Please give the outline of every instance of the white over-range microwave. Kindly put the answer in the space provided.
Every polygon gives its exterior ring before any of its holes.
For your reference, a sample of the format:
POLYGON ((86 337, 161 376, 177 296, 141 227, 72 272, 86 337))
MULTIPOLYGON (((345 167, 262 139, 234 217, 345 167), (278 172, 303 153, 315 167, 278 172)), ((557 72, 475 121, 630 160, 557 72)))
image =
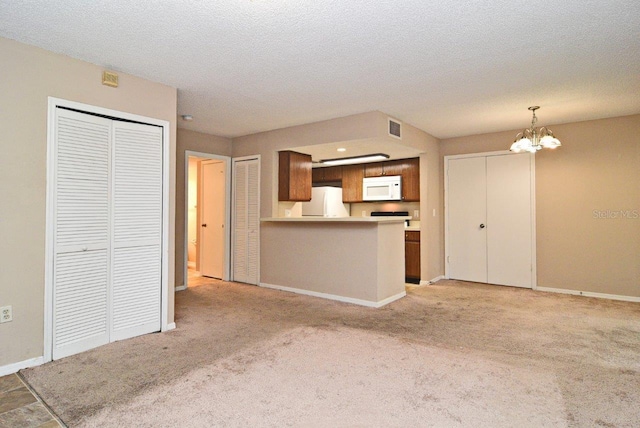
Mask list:
POLYGON ((401 176, 384 176, 380 177, 368 177, 363 179, 363 201, 384 201, 401 200, 401 176))

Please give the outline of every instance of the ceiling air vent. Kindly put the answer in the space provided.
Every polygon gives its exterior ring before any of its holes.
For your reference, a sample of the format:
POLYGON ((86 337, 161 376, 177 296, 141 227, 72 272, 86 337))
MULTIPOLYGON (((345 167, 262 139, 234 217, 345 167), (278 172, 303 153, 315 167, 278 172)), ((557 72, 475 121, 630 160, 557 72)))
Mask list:
POLYGON ((401 123, 389 118, 388 122, 389 124, 389 135, 396 138, 401 139, 401 123))

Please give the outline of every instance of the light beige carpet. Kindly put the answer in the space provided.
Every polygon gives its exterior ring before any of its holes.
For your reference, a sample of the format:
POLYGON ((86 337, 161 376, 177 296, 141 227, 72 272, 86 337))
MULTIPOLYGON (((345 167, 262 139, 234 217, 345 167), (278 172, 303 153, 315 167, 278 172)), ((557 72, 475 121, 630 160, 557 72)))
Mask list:
POLYGON ((254 348, 192 372, 179 383, 153 388, 117 408, 105 409, 87 422, 92 426, 106 427, 134 426, 143 419, 146 426, 290 426, 316 427, 339 426, 385 427, 430 426, 561 426, 564 422, 564 402, 554 376, 543 371, 500 363, 465 352, 435 348, 418 343, 346 328, 331 330, 307 327, 294 329, 254 348))
POLYGON ((177 294, 177 331, 145 336, 107 346, 22 372, 30 383, 69 426, 494 426, 597 426, 614 427, 637 426, 640 414, 640 305, 543 293, 528 290, 446 281, 434 286, 412 289, 406 298, 378 310, 242 285, 214 281, 177 294))

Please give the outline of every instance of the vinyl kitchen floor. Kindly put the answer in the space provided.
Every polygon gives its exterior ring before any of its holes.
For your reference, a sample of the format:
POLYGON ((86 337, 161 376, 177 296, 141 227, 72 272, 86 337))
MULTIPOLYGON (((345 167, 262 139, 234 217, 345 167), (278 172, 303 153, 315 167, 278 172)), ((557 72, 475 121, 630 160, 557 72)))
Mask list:
POLYGON ((16 374, 12 374, 6 376, 0 377, 0 428, 53 428, 62 426, 46 407, 32 392, 16 374))

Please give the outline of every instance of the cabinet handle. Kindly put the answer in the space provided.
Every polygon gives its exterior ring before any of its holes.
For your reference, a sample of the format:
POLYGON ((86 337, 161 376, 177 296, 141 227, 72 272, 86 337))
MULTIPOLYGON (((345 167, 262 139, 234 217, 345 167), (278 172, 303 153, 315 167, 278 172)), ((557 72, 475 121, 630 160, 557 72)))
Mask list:
POLYGON ((202 227, 207 227, 207 224, 202 224, 202 227))
POLYGON ((484 224, 480 224, 479 228, 480 226, 480 229, 484 229, 485 227, 485 225, 484 224))

